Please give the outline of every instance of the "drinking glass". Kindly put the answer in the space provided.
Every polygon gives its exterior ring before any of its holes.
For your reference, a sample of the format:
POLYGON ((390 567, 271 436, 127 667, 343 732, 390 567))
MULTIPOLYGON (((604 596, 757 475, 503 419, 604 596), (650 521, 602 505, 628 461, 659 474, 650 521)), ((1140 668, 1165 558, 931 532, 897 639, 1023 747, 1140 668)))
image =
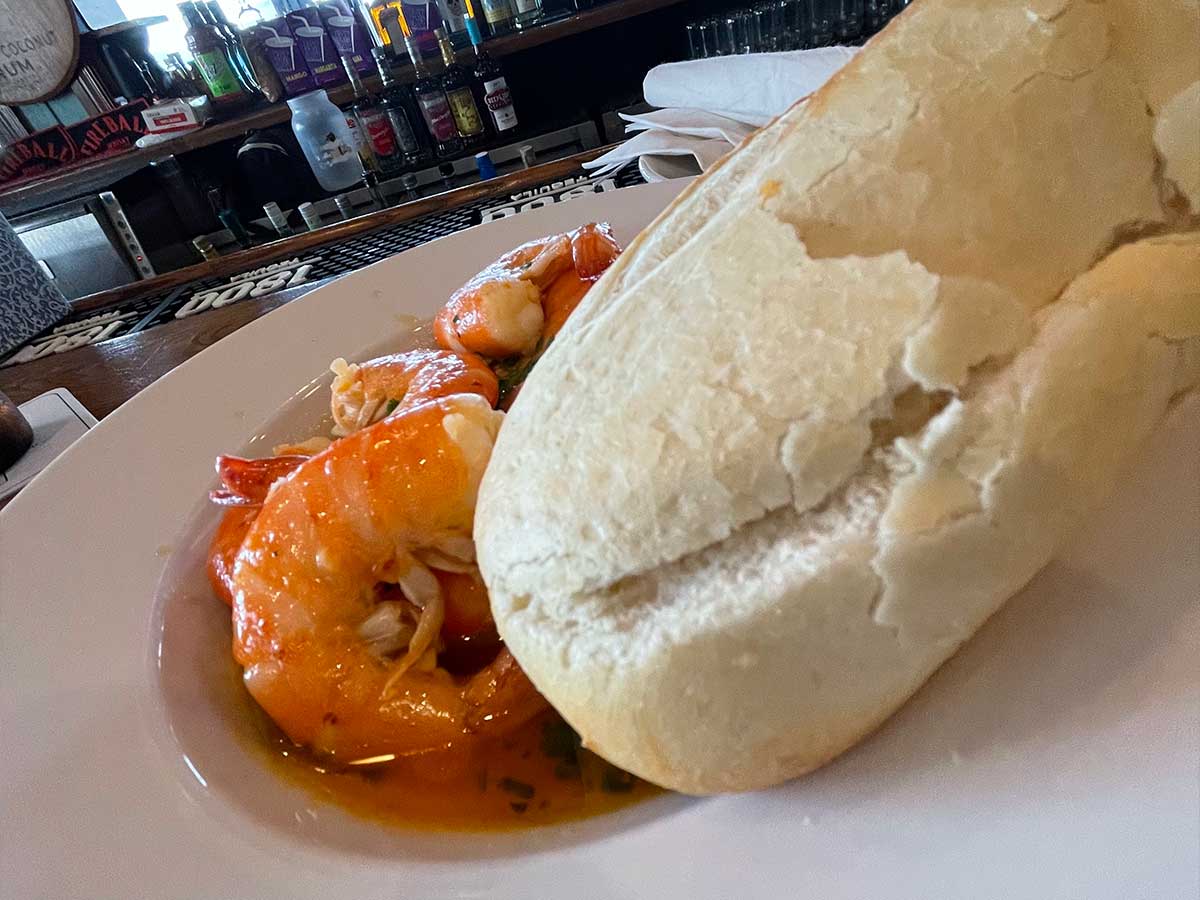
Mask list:
POLYGON ((753 7, 752 12, 754 23, 754 33, 756 41, 755 52, 770 52, 772 48, 769 30, 769 24, 770 18, 769 9, 764 3, 753 7))
POLYGON ((717 21, 717 43, 719 55, 734 55, 739 52, 736 34, 736 19, 731 15, 721 17, 717 21))
POLYGON ((710 18, 703 21, 700 26, 701 35, 703 43, 705 49, 706 57, 721 56, 718 40, 716 21, 710 18))
POLYGON ((881 30, 892 14, 892 0, 865 0, 863 14, 863 35, 871 35, 881 30))
POLYGON ((734 16, 736 23, 736 36, 739 53, 746 54, 756 52, 757 42, 754 35, 756 24, 752 10, 745 8, 735 11, 734 16))
POLYGON ((864 0, 839 0, 835 34, 838 42, 844 44, 851 44, 856 42, 862 37, 864 0))
POLYGON ((811 0, 810 33, 810 45, 814 47, 828 46, 834 44, 834 23, 841 0, 811 0))
POLYGON ((703 37, 700 26, 694 22, 690 22, 685 25, 685 31, 687 36, 689 59, 699 59, 704 58, 707 54, 705 49, 703 37))

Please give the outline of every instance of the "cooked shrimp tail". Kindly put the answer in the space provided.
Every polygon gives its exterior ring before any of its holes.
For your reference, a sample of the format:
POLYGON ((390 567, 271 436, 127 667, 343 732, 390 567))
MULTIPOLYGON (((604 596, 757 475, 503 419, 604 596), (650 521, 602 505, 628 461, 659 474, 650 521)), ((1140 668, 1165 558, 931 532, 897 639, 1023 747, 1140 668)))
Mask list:
POLYGON ((595 280, 614 263, 621 251, 620 245, 615 241, 610 224, 606 223, 592 223, 582 226, 571 234, 571 249, 573 265, 577 275, 583 280, 595 280))
POLYGON ((300 455, 289 455, 252 459, 223 455, 216 459, 216 468, 222 487, 210 492, 210 500, 217 505, 230 506, 260 506, 265 499, 272 485, 281 478, 285 477, 309 457, 300 455))

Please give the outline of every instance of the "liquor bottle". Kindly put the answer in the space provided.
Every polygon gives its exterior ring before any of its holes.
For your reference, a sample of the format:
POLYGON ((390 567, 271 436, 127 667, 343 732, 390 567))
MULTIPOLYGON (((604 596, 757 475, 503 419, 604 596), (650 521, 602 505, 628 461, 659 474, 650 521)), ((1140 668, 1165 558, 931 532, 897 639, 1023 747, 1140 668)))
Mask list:
POLYGON ((356 122, 370 158, 370 164, 363 168, 372 168, 384 179, 396 176, 403 170, 406 164, 405 152, 386 113, 378 102, 367 93, 355 66, 348 57, 343 57, 342 61, 354 94, 354 100, 349 112, 356 122))
POLYGON ((185 2, 178 6, 186 27, 185 40, 188 50, 192 53, 206 90, 215 107, 219 109, 231 109, 248 103, 252 98, 233 67, 227 55, 225 43, 213 28, 204 22, 195 2, 185 2))
POLYGON ((467 0, 437 0, 437 8, 444 27, 452 43, 456 47, 466 46, 468 39, 466 21, 469 14, 467 0))
POLYGON ((462 144, 448 99, 439 79, 434 76, 417 43, 411 35, 406 35, 404 41, 418 78, 413 85, 413 92, 429 132, 434 142, 436 154, 442 158, 452 157, 461 151, 462 144))
POLYGON ((487 140, 487 132, 485 121, 476 103, 471 78, 466 69, 457 64, 453 47, 445 30, 440 28, 434 31, 445 68, 441 79, 457 128, 465 147, 473 147, 487 140))
POLYGON ((482 35, 475 18, 468 18, 468 31, 476 56, 474 75, 482 90, 483 102, 491 118, 491 123, 495 131, 501 134, 516 128, 518 121, 511 95, 501 65, 489 55, 483 47, 482 35))
POLYGON ((248 90, 256 94, 260 92, 260 87, 254 74, 254 70, 239 34, 231 25, 217 0, 207 0, 198 6, 203 6, 202 13, 225 41, 230 58, 248 90))
POLYGON ((514 25, 519 31, 536 25, 543 17, 542 0, 513 0, 515 10, 514 25))
POLYGON ((378 103, 404 156, 405 165, 420 165, 429 162, 432 157, 431 149, 421 140, 412 118, 405 87, 396 81, 391 69, 388 53, 384 48, 373 48, 372 55, 375 60, 383 86, 378 103))
POLYGON ((401 7, 400 0, 373 0, 366 8, 368 14, 374 27, 375 33, 384 48, 391 47, 393 43, 391 35, 385 25, 385 11, 392 10, 394 14, 399 15, 401 7))
POLYGON ((515 30, 515 19, 513 9, 510 0, 479 0, 488 29, 493 36, 498 36, 510 33, 515 30))

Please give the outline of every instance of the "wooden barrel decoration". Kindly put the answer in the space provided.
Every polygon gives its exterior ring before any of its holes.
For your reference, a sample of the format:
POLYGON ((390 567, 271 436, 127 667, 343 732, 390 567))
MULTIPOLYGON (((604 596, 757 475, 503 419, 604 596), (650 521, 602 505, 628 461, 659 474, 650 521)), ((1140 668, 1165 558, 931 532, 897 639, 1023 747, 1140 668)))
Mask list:
POLYGON ((0 104, 11 105, 35 102, 51 98, 61 91, 73 77, 78 56, 78 34, 70 0, 0 0, 0 104))

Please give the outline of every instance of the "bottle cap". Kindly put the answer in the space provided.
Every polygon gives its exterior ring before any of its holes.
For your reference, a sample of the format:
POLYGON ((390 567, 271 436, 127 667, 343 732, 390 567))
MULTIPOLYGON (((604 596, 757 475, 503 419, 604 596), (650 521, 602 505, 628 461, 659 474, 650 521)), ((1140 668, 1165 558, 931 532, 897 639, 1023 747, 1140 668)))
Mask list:
POLYGON ((497 172, 493 163, 489 155, 486 151, 481 151, 475 155, 475 160, 478 171, 482 180, 487 180, 497 176, 497 172))
POLYGON ((270 201, 263 205, 263 209, 272 225, 278 229, 287 226, 287 218, 276 201, 270 201))
POLYGON ((304 202, 299 205, 298 210, 310 231, 320 227, 321 223, 321 217, 314 204, 310 202, 304 202))

